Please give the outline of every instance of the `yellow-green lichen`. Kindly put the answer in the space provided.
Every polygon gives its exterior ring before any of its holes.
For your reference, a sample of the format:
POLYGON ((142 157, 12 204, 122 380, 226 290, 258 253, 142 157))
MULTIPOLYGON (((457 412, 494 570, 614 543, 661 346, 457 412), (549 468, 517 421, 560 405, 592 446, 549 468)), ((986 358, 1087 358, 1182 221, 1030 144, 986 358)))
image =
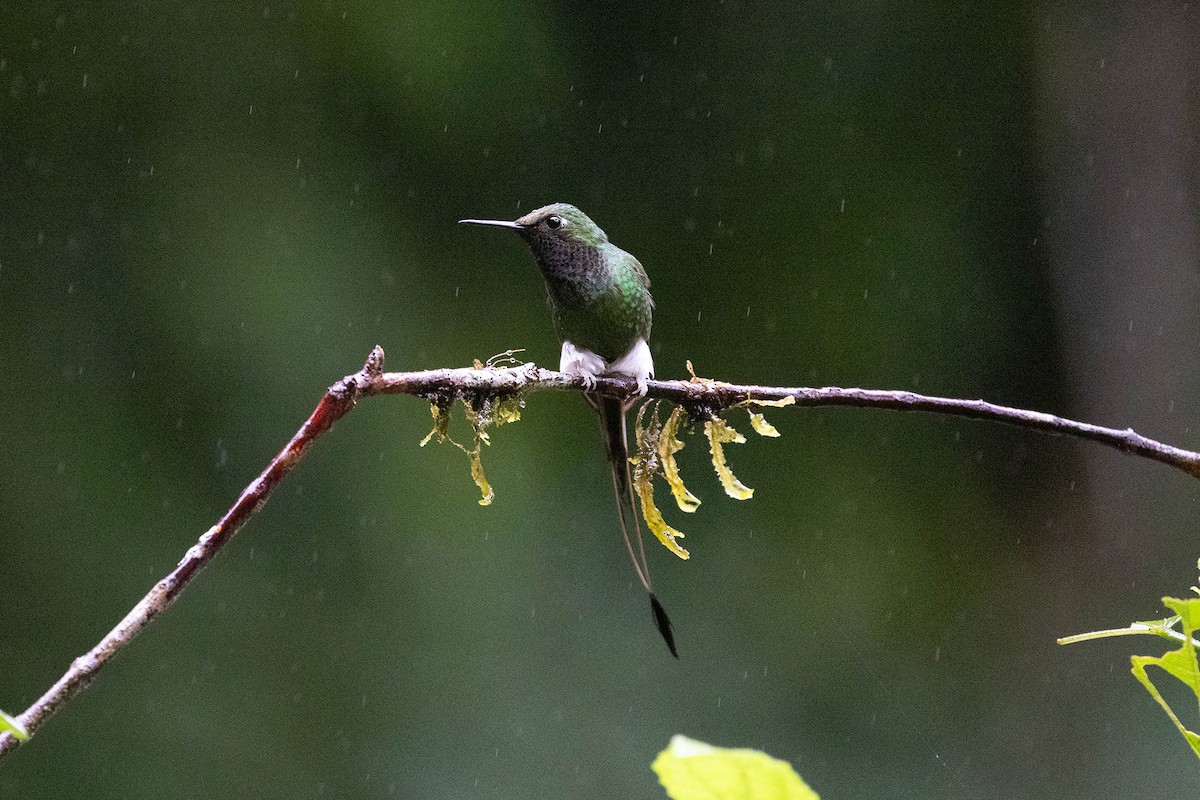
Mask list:
POLYGON ((683 483, 674 454, 683 449, 684 444, 678 437, 679 426, 686 420, 687 415, 683 408, 677 406, 672 411, 661 431, 657 449, 663 476, 670 488, 680 510, 687 513, 694 513, 701 501, 691 493, 683 483))
POLYGON ((471 478, 481 492, 480 505, 487 506, 493 502, 495 493, 484 473, 481 455, 483 446, 491 444, 491 437, 486 429, 518 421, 523 401, 519 396, 495 397, 484 395, 477 395, 468 402, 462 399, 467 419, 473 434, 473 445, 469 448, 451 438, 449 434, 450 406, 447 402, 437 401, 430 404, 435 427, 419 444, 423 447, 436 436, 438 443, 449 442, 468 455, 471 478))
POLYGON ((709 442, 713 467, 727 495, 734 499, 745 500, 753 496, 753 490, 738 480, 727 463, 722 444, 731 443, 745 443, 746 438, 728 425, 724 420, 717 418, 705 422, 704 429, 709 442))
POLYGON ((685 537, 683 533, 667 524, 654 500, 653 477, 663 468, 660 458, 663 429, 658 414, 658 403, 646 403, 639 410, 635 423, 636 453, 631 460, 633 464, 633 484, 640 501, 642 516, 650 530, 665 547, 681 559, 689 559, 689 553, 676 540, 685 537), (647 423, 643 424, 647 409, 654 405, 647 423))

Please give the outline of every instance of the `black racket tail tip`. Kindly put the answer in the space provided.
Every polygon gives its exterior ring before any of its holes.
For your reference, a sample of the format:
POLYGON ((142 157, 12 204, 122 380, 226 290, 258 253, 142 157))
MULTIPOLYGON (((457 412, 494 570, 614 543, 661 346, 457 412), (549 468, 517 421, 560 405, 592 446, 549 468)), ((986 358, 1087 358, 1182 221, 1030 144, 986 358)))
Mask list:
POLYGON ((652 591, 649 595, 652 611, 657 629, 659 631, 673 656, 677 659, 679 658, 674 639, 671 623, 662 605, 652 591))

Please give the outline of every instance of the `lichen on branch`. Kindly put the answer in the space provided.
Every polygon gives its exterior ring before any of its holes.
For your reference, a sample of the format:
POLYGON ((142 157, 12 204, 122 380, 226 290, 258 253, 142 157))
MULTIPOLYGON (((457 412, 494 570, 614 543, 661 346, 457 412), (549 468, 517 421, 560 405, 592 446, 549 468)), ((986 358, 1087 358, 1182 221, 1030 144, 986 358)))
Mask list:
MULTIPOLYGON (((691 496, 679 479, 673 453, 684 445, 680 442, 672 451, 670 443, 664 448, 663 434, 664 430, 659 417, 660 400, 642 404, 635 418, 635 452, 630 460, 633 466, 633 484, 640 501, 642 516, 649 529, 666 548, 684 561, 689 558, 689 552, 676 542, 684 537, 683 533, 667 524, 654 499, 653 477, 664 470, 664 464, 669 461, 675 480, 687 496, 691 496)), ((675 419, 674 413, 669 421, 675 419)), ((671 439, 675 438, 672 430, 671 439)))
MULTIPOLYGON (((482 461, 482 450, 485 445, 490 446, 491 438, 488 429, 518 421, 525 402, 519 394, 481 391, 460 391, 452 395, 439 394, 430 398, 433 428, 418 444, 423 447, 436 437, 438 444, 449 442, 468 456, 471 478, 481 492, 480 506, 488 506, 494 501, 495 493, 484 471, 482 461), (451 409, 456 400, 464 406, 466 419, 472 431, 472 445, 468 447, 452 438, 449 431, 451 409)), ((489 360, 489 366, 495 358, 511 358, 513 350, 489 360)), ((486 368, 477 361, 477 368, 482 369, 486 368)))
MULTIPOLYGON (((686 513, 694 513, 702 502, 685 486, 675 456, 684 446, 679 433, 692 433, 696 425, 694 415, 708 415, 703 421, 703 430, 709 442, 712 465, 726 493, 737 500, 749 499, 754 491, 737 480, 727 462, 723 448, 725 443, 743 443, 747 440, 729 425, 718 412, 710 410, 690 412, 681 405, 674 406, 665 423, 660 422, 660 409, 664 401, 649 401, 642 405, 635 419, 636 450, 632 457, 634 486, 639 498, 643 517, 649 528, 666 548, 681 558, 688 559, 689 553, 676 542, 685 535, 679 530, 669 525, 655 502, 653 480, 655 476, 660 476, 666 481, 680 510, 686 513)), ((779 432, 758 412, 750 411, 751 425, 762 436, 779 437, 779 432)), ((795 401, 788 398, 780 401, 757 401, 750 399, 736 403, 731 408, 740 408, 752 405, 784 406, 795 401)))

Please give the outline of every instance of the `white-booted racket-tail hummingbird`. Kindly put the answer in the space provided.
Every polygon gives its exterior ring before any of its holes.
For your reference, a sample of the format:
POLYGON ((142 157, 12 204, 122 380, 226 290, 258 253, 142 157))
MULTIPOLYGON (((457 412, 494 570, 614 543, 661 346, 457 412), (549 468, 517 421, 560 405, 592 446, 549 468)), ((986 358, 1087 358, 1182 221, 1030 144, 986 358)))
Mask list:
MULTIPOLYGON (((589 389, 598 377, 621 377, 636 380, 639 397, 646 394, 647 381, 655 374, 648 343, 654 306, 647 272, 634 256, 609 242, 607 235, 584 213, 570 204, 557 203, 534 210, 514 221, 466 219, 461 223, 507 228, 516 231, 528 245, 545 280, 554 326, 562 343, 559 371, 582 378, 589 389)), ((636 398, 621 399, 584 391, 586 399, 599 413, 606 452, 610 465, 621 533, 639 580, 649 595, 654 621, 672 654, 678 657, 670 622, 653 591, 642 539, 628 457, 626 415, 636 398), (635 534, 630 537, 630 520, 635 534)))

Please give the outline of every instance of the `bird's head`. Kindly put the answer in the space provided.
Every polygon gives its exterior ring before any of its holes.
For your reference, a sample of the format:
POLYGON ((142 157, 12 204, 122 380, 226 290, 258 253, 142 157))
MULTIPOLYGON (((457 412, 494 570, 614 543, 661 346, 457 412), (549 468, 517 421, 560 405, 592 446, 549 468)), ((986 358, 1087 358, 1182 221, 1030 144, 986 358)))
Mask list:
POLYGON ((558 240, 564 243, 598 246, 608 241, 606 234, 585 214, 575 206, 564 203, 555 203, 534 210, 514 221, 471 219, 459 220, 465 224, 477 224, 514 229, 532 245, 558 240))

